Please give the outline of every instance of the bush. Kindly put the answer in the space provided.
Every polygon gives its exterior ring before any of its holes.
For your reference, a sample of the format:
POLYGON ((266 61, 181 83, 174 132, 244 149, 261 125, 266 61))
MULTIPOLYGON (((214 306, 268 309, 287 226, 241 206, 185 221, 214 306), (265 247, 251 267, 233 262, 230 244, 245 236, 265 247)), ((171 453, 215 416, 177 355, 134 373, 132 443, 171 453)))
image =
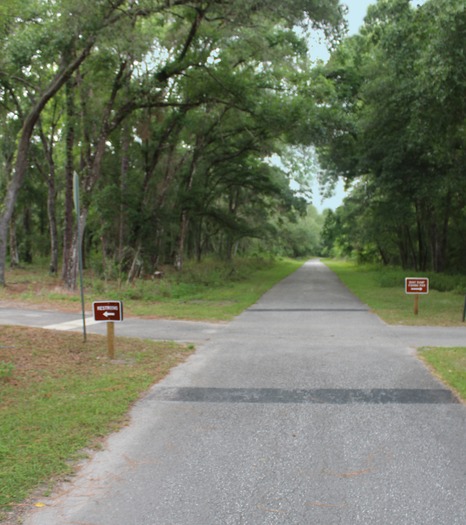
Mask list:
POLYGON ((455 293, 462 294, 466 294, 466 276, 459 275, 437 274, 431 274, 429 284, 430 282, 430 288, 443 292, 444 291, 451 291, 455 293))
POLYGON ((414 270, 405 270, 395 267, 382 267, 377 273, 377 281, 380 286, 384 288, 397 287, 404 286, 404 279, 407 277, 429 277, 429 286, 431 290, 436 290, 440 292, 453 292, 461 295, 466 293, 466 276, 460 275, 454 275, 441 273, 425 272, 421 272, 414 270))
POLYGON ((405 277, 409 277, 408 272, 399 268, 389 268, 384 267, 377 275, 377 281, 379 285, 383 288, 400 287, 404 286, 404 281, 405 277))

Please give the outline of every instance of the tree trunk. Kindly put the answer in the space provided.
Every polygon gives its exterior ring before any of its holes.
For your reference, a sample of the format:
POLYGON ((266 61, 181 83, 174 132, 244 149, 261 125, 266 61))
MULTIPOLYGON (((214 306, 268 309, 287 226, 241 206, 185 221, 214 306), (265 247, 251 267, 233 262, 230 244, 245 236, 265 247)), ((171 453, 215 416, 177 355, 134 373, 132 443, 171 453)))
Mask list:
POLYGON ((384 266, 388 266, 389 262, 389 259, 385 251, 380 244, 381 243, 376 242, 377 249, 381 258, 382 262, 382 263, 384 266))
MULTIPOLYGON (((184 254, 187 235, 190 221, 188 209, 184 207, 181 212, 180 220, 179 233, 177 240, 175 252, 174 262, 174 266, 176 270, 181 271, 183 266, 184 258, 184 254)), ((194 173, 194 163, 186 182, 186 188, 188 192, 192 189, 192 185, 194 173)))
POLYGON ((50 273, 54 275, 58 272, 58 234, 56 214, 56 200, 55 177, 55 173, 50 173, 48 181, 49 182, 48 189, 47 207, 49 223, 51 252, 50 257, 50 273))
POLYGON ((56 274, 58 270, 58 236, 56 212, 56 200, 55 173, 56 173, 54 157, 54 138, 56 127, 56 123, 54 120, 50 134, 50 139, 48 140, 40 124, 40 135, 44 153, 47 163, 47 171, 42 170, 38 161, 37 164, 37 169, 42 172, 43 176, 47 183, 48 192, 47 197, 47 211, 49 227, 50 243, 51 252, 50 253, 50 263, 49 270, 51 274, 56 274))
POLYGON ((10 248, 10 267, 13 268, 18 267, 20 263, 18 249, 17 245, 16 230, 16 224, 15 217, 14 214, 10 222, 9 244, 10 248))
MULTIPOLYGON (((238 242, 233 230, 226 232, 226 260, 231 261, 235 254, 237 249, 237 244, 238 242)), ((232 188, 230 192, 229 199, 229 212, 233 217, 236 216, 238 207, 239 206, 240 192, 238 188, 232 188)))
POLYGON ((65 162, 65 205, 64 216, 63 249, 62 276, 62 281, 67 282, 68 278, 68 272, 71 265, 73 237, 73 185, 74 163, 74 157, 73 153, 75 137, 75 130, 74 125, 75 113, 74 94, 73 89, 74 83, 70 80, 66 85, 66 122, 65 141, 66 145, 65 162))
POLYGON ((137 276, 139 275, 141 268, 140 256, 141 248, 141 243, 139 243, 135 252, 131 266, 128 275, 127 281, 128 283, 132 283, 137 276))
POLYGON ((185 245, 189 223, 189 217, 188 212, 185 208, 181 213, 180 226, 180 230, 177 242, 174 264, 175 270, 181 271, 183 267, 184 257, 184 253, 185 245))
POLYGON ((29 206, 25 206, 23 214, 23 230, 24 228, 23 255, 24 261, 27 263, 32 263, 33 261, 32 245, 31 241, 32 235, 32 216, 31 209, 29 206))
POLYGON ((433 256, 433 268, 435 272, 443 272, 447 265, 448 229, 451 210, 452 195, 449 191, 445 197, 445 201, 443 209, 443 216, 441 221, 433 223, 432 223, 431 227, 433 238, 432 237, 433 250, 432 248, 433 256))
POLYGON ((121 282, 121 277, 123 270, 123 266, 125 251, 125 230, 126 214, 125 197, 127 190, 128 173, 130 164, 129 155, 129 147, 131 138, 130 134, 130 130, 128 126, 124 127, 122 141, 120 183, 120 195, 121 193, 119 211, 118 246, 117 259, 118 257, 118 277, 119 285, 121 282))
POLYGON ((420 203, 416 203, 416 214, 417 236, 418 250, 419 270, 426 271, 427 267, 428 257, 428 249, 427 251, 423 223, 423 207, 420 203))

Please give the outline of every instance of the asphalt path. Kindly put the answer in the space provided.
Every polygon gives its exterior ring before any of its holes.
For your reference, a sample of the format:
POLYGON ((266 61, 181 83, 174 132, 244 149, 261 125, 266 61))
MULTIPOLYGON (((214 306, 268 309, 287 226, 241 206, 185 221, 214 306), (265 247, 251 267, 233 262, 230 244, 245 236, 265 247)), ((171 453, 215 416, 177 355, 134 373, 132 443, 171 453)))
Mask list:
MULTIPOLYGON (((298 525, 419 525, 466 524, 466 407, 418 361, 414 346, 424 344, 465 345, 466 329, 410 329, 388 327, 341 284, 337 277, 318 261, 310 262, 264 295, 259 302, 227 325, 202 325, 183 334, 182 340, 200 341, 196 352, 158 384, 132 409, 130 425, 109 438, 104 448, 83 464, 78 475, 44 502, 46 506, 27 515, 24 525, 264 525, 275 524, 298 525)), ((139 326, 139 336, 159 338, 154 320, 139 326)), ((36 326, 59 325, 70 321, 56 318, 54 323, 36 318, 36 326)), ((116 330, 122 333, 134 320, 121 322, 116 330)))
MULTIPOLYGON (((115 335, 120 336, 143 338, 158 340, 173 340, 178 342, 199 343, 207 341, 227 325, 220 322, 216 323, 157 319, 142 319, 135 317, 124 318, 122 322, 115 322, 115 335)), ((42 328, 63 331, 75 331, 105 335, 107 331, 106 322, 95 322, 91 312, 85 312, 84 321, 82 314, 56 311, 51 310, 19 309, 8 307, 2 307, 0 301, 0 325, 15 325, 42 328)))

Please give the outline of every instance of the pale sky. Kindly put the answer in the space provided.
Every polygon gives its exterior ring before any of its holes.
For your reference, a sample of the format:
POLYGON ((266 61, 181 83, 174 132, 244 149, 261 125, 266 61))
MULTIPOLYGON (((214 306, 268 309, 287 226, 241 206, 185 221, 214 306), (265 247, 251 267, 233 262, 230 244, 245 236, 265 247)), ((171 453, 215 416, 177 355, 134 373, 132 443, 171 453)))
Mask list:
MULTIPOLYGON (((349 35, 357 33, 362 24, 367 11, 368 6, 376 2, 373 0, 347 0, 342 2, 344 4, 348 7, 348 17, 347 15, 349 35)), ((310 44, 312 58, 318 59, 327 60, 329 56, 325 43, 316 41, 310 44)))
POLYGON ((341 2, 347 5, 349 10, 348 14, 349 32, 351 34, 357 33, 362 24, 367 11, 368 6, 376 2, 372 0, 346 0, 345 2, 341 2))

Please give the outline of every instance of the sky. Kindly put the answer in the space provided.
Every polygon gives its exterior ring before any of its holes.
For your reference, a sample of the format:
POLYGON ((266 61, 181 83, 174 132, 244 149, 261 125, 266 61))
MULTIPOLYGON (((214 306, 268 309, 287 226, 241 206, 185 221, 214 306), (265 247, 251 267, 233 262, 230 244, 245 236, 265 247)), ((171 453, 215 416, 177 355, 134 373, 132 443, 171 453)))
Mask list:
POLYGON ((347 5, 349 10, 348 14, 349 32, 351 34, 357 33, 362 24, 367 11, 368 6, 375 3, 373 0, 346 0, 345 4, 347 5))
MULTIPOLYGON (((368 6, 376 3, 376 0, 345 0, 340 3, 347 5, 348 11, 347 19, 349 35, 357 33, 362 24, 367 11, 368 6)), ((326 60, 329 56, 325 43, 311 43, 311 55, 316 58, 326 60)))

